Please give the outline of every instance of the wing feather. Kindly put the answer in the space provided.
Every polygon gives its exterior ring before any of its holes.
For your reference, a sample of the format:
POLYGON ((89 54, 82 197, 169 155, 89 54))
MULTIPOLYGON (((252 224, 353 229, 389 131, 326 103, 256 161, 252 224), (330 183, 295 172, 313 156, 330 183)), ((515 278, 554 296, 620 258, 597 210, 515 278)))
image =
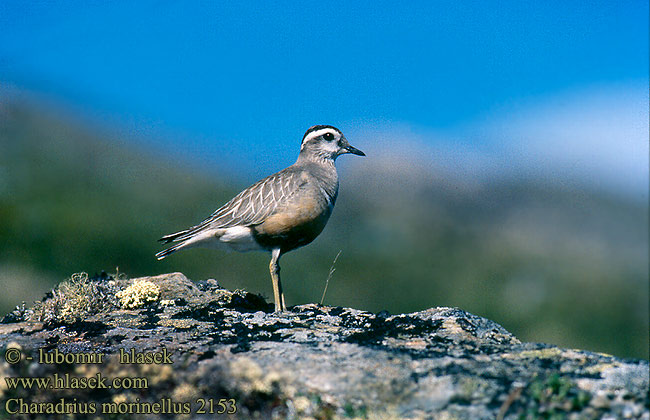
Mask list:
POLYGON ((298 190, 305 181, 293 171, 288 168, 257 182, 241 192, 228 202, 214 212, 211 216, 192 228, 163 237, 162 240, 168 242, 176 242, 185 240, 207 229, 217 229, 238 226, 250 226, 262 223, 280 204, 288 199, 298 190))

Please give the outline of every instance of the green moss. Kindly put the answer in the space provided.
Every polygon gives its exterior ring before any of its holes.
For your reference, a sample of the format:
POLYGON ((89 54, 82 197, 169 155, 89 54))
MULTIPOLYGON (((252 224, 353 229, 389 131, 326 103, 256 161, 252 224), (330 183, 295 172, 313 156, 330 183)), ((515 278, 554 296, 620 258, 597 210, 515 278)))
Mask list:
POLYGON ((345 417, 355 419, 360 419, 358 418, 367 419, 368 415, 367 408, 364 406, 357 407, 349 402, 344 405, 343 409, 345 414, 345 417))
POLYGON ((573 381, 556 373, 548 377, 535 380, 529 384, 524 393, 530 398, 524 411, 519 418, 523 420, 534 419, 567 419, 569 412, 580 411, 589 404, 591 397, 589 393, 579 389, 573 381))

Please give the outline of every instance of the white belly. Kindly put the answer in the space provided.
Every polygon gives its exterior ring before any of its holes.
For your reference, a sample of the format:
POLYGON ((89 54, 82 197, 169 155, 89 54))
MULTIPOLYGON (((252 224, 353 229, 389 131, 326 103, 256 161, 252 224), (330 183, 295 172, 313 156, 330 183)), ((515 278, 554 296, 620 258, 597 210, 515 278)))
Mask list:
POLYGON ((261 246, 256 243, 251 228, 242 226, 235 226, 235 227, 216 229, 211 229, 203 232, 189 239, 183 246, 183 248, 198 247, 214 248, 224 250, 232 250, 240 252, 259 250, 264 250, 261 246))

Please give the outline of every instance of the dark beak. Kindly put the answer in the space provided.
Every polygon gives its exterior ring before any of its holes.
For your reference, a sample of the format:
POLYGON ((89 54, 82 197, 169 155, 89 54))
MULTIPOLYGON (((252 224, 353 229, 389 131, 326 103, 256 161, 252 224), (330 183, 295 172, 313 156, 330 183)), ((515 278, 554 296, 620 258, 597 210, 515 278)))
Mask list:
POLYGON ((350 153, 361 156, 366 156, 365 153, 358 149, 348 144, 349 145, 345 146, 345 150, 349 153, 350 153))

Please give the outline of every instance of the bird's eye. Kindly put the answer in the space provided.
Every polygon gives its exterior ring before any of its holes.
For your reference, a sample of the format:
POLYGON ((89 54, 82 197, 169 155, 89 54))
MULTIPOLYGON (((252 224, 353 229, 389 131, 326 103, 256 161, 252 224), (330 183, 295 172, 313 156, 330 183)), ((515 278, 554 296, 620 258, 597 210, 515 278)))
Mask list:
POLYGON ((330 141, 334 139, 334 135, 331 133, 325 133, 323 136, 324 139, 328 141, 330 141))

